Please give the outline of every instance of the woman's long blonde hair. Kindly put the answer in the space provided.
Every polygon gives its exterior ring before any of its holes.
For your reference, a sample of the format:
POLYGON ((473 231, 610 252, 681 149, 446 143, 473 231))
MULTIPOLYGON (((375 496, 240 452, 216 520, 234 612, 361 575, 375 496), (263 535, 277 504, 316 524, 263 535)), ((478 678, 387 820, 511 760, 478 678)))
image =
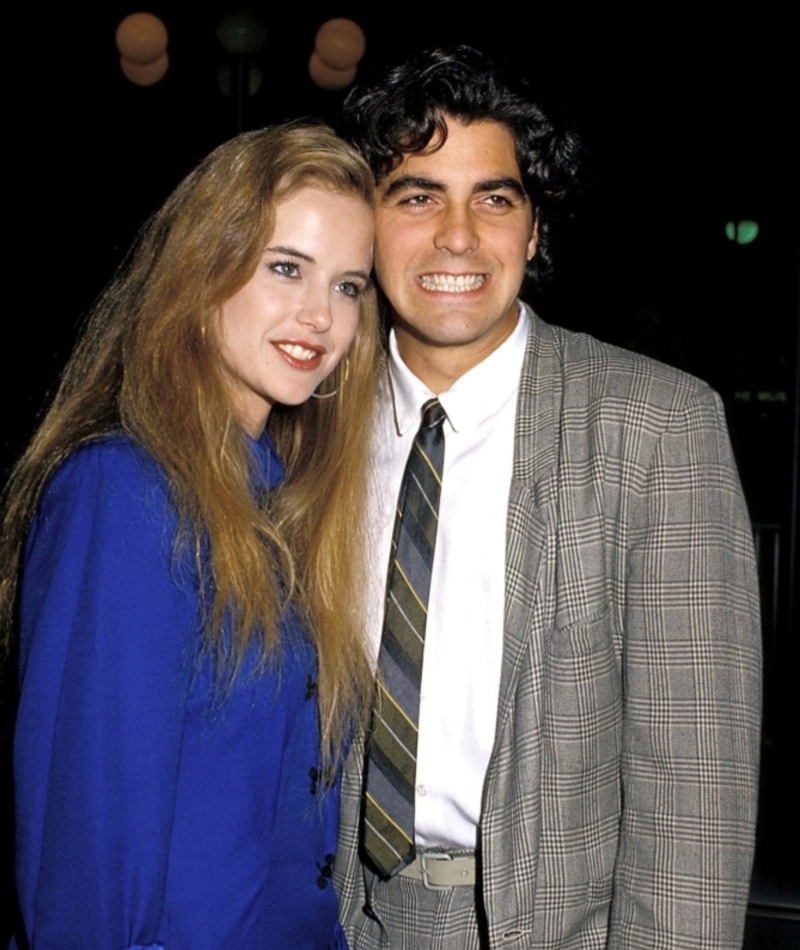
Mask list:
POLYGON ((178 555, 189 546, 198 562, 203 552, 205 642, 222 673, 234 676, 246 651, 256 642, 264 664, 279 658, 280 618, 290 599, 306 619, 317 651, 323 764, 336 763, 353 720, 360 715, 372 680, 362 644, 361 563, 368 437, 379 344, 375 294, 371 287, 362 297, 360 326, 346 356, 322 388, 337 395, 271 411, 268 428, 288 473, 284 485, 261 506, 250 492, 251 457, 234 412, 220 357, 219 308, 252 277, 273 229, 277 204, 307 185, 373 201, 373 177, 361 157, 324 125, 291 123, 238 136, 215 150, 179 186, 145 228, 127 264, 102 295, 67 366, 52 405, 8 482, 1 554, 0 619, 6 644, 10 639, 22 545, 43 488, 58 465, 78 446, 120 429, 148 449, 166 472, 179 516, 178 555))

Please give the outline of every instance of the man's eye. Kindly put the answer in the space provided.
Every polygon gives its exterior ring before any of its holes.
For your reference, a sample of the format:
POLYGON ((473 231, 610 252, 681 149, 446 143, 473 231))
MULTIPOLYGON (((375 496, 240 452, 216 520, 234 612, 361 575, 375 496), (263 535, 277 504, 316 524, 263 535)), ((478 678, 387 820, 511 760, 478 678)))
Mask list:
POLYGON ((500 195, 489 195, 484 198, 484 203, 492 207, 501 208, 511 207, 511 201, 506 196, 500 195))
POLYGON ((280 261, 271 263, 269 266, 272 271, 281 276, 289 278, 294 278, 299 276, 299 265, 294 262, 288 261, 280 261))
POLYGON ((412 208, 423 207, 427 205, 431 202, 430 196, 422 194, 424 195, 413 195, 404 199, 401 203, 412 208))

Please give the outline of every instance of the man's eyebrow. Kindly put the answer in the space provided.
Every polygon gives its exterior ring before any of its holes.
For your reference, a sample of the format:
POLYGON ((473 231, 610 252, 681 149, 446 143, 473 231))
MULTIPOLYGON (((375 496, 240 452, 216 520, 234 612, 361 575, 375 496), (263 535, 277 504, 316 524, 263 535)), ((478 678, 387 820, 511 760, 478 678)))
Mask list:
POLYGON ((383 199, 387 199, 401 191, 417 189, 421 191, 427 191, 444 192, 446 189, 444 184, 421 176, 404 175, 392 182, 383 194, 383 199))
POLYGON ((522 184, 516 179, 511 177, 503 177, 499 178, 486 180, 476 183, 473 189, 474 194, 495 191, 504 190, 513 192, 518 197, 524 200, 527 196, 522 184))

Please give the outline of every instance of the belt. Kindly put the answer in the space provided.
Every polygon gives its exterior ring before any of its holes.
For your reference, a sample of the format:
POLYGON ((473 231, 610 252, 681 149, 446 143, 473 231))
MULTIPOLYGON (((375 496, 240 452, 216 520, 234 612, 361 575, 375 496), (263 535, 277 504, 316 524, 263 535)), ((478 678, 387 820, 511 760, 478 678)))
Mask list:
POLYGON ((465 886, 474 886, 476 882, 476 858, 473 852, 454 853, 427 851, 418 854, 414 861, 400 871, 400 875, 422 882, 427 890, 447 890, 454 887, 465 886))

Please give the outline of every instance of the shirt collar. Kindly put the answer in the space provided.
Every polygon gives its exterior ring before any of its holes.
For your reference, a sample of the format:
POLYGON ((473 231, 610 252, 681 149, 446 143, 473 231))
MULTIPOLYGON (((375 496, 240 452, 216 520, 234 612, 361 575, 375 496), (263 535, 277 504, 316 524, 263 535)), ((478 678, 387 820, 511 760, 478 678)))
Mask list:
MULTIPOLYGON (((438 395, 450 426, 454 431, 471 430, 498 411, 517 390, 523 362, 529 327, 529 318, 525 307, 520 305, 519 318, 514 329, 507 339, 486 358, 458 379, 449 390, 438 395)), ((420 410, 423 404, 434 396, 427 386, 412 373, 400 356, 393 329, 389 336, 389 380, 393 399, 396 427, 401 435, 411 428, 418 429, 420 422, 420 410)))

